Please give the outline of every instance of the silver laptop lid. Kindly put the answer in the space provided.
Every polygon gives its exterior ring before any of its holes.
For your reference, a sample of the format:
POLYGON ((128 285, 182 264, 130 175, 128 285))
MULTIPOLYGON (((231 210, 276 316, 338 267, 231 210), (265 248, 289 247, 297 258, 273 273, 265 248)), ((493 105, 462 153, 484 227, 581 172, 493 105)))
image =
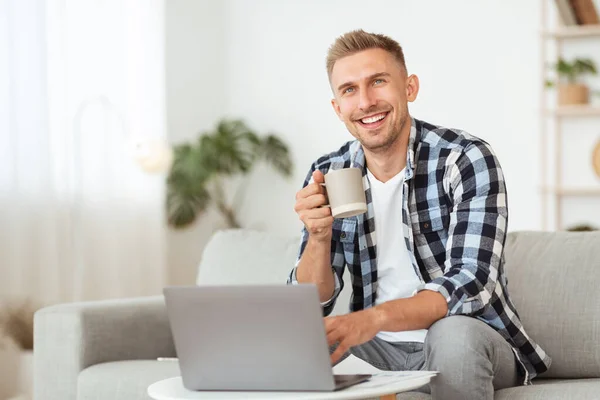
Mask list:
POLYGON ((168 287, 164 289, 167 308, 184 385, 189 390, 295 390, 301 391, 318 390, 326 391, 334 389, 334 382, 318 294, 315 285, 297 285, 168 287))

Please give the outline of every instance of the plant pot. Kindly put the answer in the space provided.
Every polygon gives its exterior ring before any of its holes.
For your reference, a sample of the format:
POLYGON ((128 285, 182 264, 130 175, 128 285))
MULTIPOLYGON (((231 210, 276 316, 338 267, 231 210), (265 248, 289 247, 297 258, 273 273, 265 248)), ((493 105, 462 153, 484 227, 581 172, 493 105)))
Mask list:
POLYGON ((589 90, 587 86, 582 84, 560 84, 558 88, 558 105, 570 105, 589 104, 589 90))

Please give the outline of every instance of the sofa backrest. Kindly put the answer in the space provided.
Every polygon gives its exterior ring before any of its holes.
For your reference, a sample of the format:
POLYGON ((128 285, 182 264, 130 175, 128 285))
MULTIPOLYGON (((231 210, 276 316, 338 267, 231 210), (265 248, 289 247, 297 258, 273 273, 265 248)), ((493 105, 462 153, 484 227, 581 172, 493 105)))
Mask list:
POLYGON ((300 242, 298 238, 291 238, 283 237, 269 233, 242 229, 221 230, 214 234, 204 249, 197 277, 197 285, 269 284, 285 284, 288 275, 294 266, 300 242))
POLYGON ((551 378, 600 378, 600 232, 515 232, 508 235, 505 250, 505 268, 508 281, 508 291, 515 305, 527 332, 553 359, 550 370, 540 376, 551 378))
MULTIPOLYGON (((505 248, 505 268, 508 281, 508 290, 527 332, 554 359, 550 369, 542 377, 569 378, 600 377, 600 232, 513 232, 508 235, 505 248)), ((295 263, 300 241, 299 237, 282 237, 269 233, 247 230, 228 230, 217 232, 210 240, 204 251, 197 278, 198 285, 245 284, 285 284, 288 275, 295 263)), ((351 286, 346 273, 346 287, 338 299, 332 315, 347 313, 351 286)))
MULTIPOLYGON (((287 237, 265 232, 243 229, 220 230, 213 235, 204 249, 197 276, 197 285, 286 284, 287 278, 295 264, 300 244, 300 237, 287 237)), ((350 290, 344 290, 335 305, 332 315, 342 314, 348 312, 350 290)))

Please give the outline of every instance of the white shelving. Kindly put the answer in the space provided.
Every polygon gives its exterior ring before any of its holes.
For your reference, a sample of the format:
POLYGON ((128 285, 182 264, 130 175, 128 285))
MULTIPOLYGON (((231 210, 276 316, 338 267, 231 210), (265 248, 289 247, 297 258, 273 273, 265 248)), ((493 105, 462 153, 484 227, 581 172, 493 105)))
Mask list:
POLYGON ((561 106, 554 109, 548 111, 549 115, 553 115, 559 117, 600 117, 600 106, 584 106, 575 105, 571 106, 561 106))
MULTIPOLYGON (((542 205, 541 209, 543 229, 565 230, 563 214, 563 199, 568 198, 597 198, 600 204, 600 184, 593 184, 583 187, 569 187, 563 178, 563 165, 565 161, 563 152, 563 134, 578 135, 576 131, 563 132, 562 121, 566 119, 592 119, 593 123, 600 126, 600 105, 548 106, 548 90, 542 86, 540 97, 542 109, 540 127, 541 170, 542 178, 542 205)), ((542 27, 541 36, 540 69, 545 81, 549 76, 547 65, 555 63, 556 59, 549 59, 547 48, 547 43, 554 43, 557 55, 562 55, 564 48, 572 42, 584 40, 591 54, 600 53, 600 24, 594 25, 561 26, 560 23, 550 24, 548 20, 549 11, 548 7, 555 7, 554 1, 541 0, 541 19, 542 27)))
POLYGON ((600 24, 598 25, 590 25, 559 27, 555 29, 551 30, 544 30, 543 33, 545 37, 556 39, 568 39, 592 37, 600 37, 600 24))
POLYGON ((545 193, 558 195, 566 197, 576 196, 579 197, 596 196, 600 196, 600 187, 596 188, 580 187, 567 187, 549 186, 542 189, 545 193))

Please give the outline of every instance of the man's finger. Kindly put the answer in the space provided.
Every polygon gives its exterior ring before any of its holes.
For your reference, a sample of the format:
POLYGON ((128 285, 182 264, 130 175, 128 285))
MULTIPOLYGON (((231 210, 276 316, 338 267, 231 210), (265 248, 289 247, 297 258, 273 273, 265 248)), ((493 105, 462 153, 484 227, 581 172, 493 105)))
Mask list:
POLYGON ((304 209, 312 209, 320 207, 320 206, 328 204, 328 199, 325 195, 321 194, 314 194, 298 201, 299 205, 304 209))
POLYGON ((313 195, 318 194, 325 194, 325 188, 318 183, 313 182, 309 184, 305 187, 298 191, 296 196, 296 200, 298 200, 302 198, 306 198, 313 195))
POLYGON ((330 358, 331 359, 331 363, 332 365, 336 364, 343 355, 349 350, 349 347, 344 340, 343 340, 332 354, 330 358))
POLYGON ((330 229, 333 224, 334 218, 330 216, 328 217, 317 219, 309 219, 304 222, 306 227, 309 231, 312 231, 326 229, 330 229))
POLYGON ((338 330, 334 330, 327 334, 327 337, 328 345, 332 345, 338 342, 344 341, 343 340, 345 335, 345 331, 342 329, 336 329, 338 330))
POLYGON ((325 317, 324 320, 325 329, 327 334, 336 329, 337 329, 339 322, 339 317, 325 317))
POLYGON ((330 208, 323 207, 321 208, 315 208, 307 210, 303 210, 299 212, 307 219, 319 219, 326 218, 331 216, 331 212, 330 208))
POLYGON ((306 224, 310 220, 314 220, 327 219, 331 216, 331 212, 329 208, 315 208, 317 209, 303 210, 299 210, 297 211, 299 219, 306 224))
POLYGON ((319 170, 315 170, 312 175, 314 182, 318 184, 320 183, 324 183, 325 182, 323 173, 319 170))

